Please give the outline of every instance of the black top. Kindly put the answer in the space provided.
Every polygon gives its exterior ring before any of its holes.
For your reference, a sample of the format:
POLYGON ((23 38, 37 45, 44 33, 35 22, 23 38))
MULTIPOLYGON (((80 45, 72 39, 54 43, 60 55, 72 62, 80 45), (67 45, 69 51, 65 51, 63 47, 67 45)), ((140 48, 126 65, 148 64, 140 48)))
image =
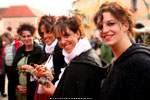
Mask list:
POLYGON ((101 62, 99 58, 96 54, 95 50, 91 49, 81 54, 77 57, 75 58, 67 65, 65 70, 60 80, 56 89, 53 97, 56 98, 83 98, 96 99, 98 95, 98 92, 100 88, 101 84, 101 80, 104 78, 106 69, 102 68, 102 66, 101 62))
POLYGON ((99 97, 100 100, 150 100, 149 92, 150 88, 150 49, 144 45, 140 44, 134 44, 126 50, 114 63, 112 69, 108 75, 101 90, 99 97))

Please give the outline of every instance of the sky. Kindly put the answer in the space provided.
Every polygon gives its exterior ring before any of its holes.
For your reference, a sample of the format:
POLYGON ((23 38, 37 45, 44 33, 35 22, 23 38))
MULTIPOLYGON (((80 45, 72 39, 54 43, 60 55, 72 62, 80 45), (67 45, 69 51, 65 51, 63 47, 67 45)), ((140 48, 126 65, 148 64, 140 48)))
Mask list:
POLYGON ((47 14, 55 15, 57 16, 66 14, 68 10, 73 9, 72 6, 73 1, 77 1, 75 0, 0 0, 0 8, 12 6, 13 4, 13 6, 16 5, 27 5, 29 6, 40 10, 47 14))

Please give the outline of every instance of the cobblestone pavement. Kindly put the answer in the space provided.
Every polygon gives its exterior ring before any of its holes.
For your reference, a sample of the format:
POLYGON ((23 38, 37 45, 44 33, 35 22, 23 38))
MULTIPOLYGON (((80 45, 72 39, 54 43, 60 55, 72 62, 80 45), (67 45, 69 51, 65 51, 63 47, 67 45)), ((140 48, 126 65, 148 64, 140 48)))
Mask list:
MULTIPOLYGON (((9 94, 7 92, 8 88, 7 90, 8 83, 7 85, 8 81, 6 76, 6 78, 5 81, 6 79, 5 84, 5 91, 7 95, 9 94)), ((0 100, 8 100, 8 96, 7 97, 2 97, 0 92, 0 100)))

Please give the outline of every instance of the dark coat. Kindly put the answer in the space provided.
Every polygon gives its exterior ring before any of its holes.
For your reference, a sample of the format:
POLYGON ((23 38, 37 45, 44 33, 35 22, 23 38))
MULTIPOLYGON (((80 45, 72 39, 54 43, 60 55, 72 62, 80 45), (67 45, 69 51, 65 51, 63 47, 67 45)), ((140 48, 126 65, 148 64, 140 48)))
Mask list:
POLYGON ((143 45, 139 44, 134 44, 126 50, 114 63, 113 67, 105 81, 100 93, 100 100, 150 100, 149 92, 150 90, 150 49, 147 47, 143 45))
MULTIPOLYGON (((13 61, 13 67, 11 71, 11 75, 12 77, 10 83, 11 87, 13 87, 12 90, 16 88, 16 85, 19 85, 19 79, 17 65, 18 61, 23 57, 24 57, 25 45, 21 45, 23 46, 19 47, 16 53, 16 55, 13 61)), ((34 43, 34 48, 30 55, 29 54, 27 64, 41 64, 38 62, 41 62, 41 58, 45 57, 44 56, 44 54, 41 46, 35 42, 34 43)), ((27 100, 33 100, 34 94, 37 84, 35 81, 31 82, 30 81, 30 74, 27 74, 27 100)), ((15 100, 15 96, 14 99, 15 100)))
POLYGON ((73 59, 70 63, 70 64, 67 65, 63 75, 62 76, 56 89, 53 97, 56 98, 94 98, 92 99, 97 98, 99 89, 101 85, 101 81, 104 77, 105 76, 104 74, 106 69, 103 69, 102 66, 101 62, 99 58, 96 54, 95 50, 91 49, 81 54, 77 57, 73 59))

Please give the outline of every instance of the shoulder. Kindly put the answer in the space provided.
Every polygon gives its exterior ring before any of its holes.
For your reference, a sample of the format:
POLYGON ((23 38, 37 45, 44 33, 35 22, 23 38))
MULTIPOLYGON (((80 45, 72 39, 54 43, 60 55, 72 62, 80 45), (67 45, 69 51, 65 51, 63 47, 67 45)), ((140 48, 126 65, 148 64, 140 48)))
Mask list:
POLYGON ((74 59, 73 58, 72 62, 77 62, 83 64, 81 63, 87 64, 98 67, 102 67, 101 59, 99 58, 94 49, 91 49, 89 50, 85 52, 84 52, 74 59))

